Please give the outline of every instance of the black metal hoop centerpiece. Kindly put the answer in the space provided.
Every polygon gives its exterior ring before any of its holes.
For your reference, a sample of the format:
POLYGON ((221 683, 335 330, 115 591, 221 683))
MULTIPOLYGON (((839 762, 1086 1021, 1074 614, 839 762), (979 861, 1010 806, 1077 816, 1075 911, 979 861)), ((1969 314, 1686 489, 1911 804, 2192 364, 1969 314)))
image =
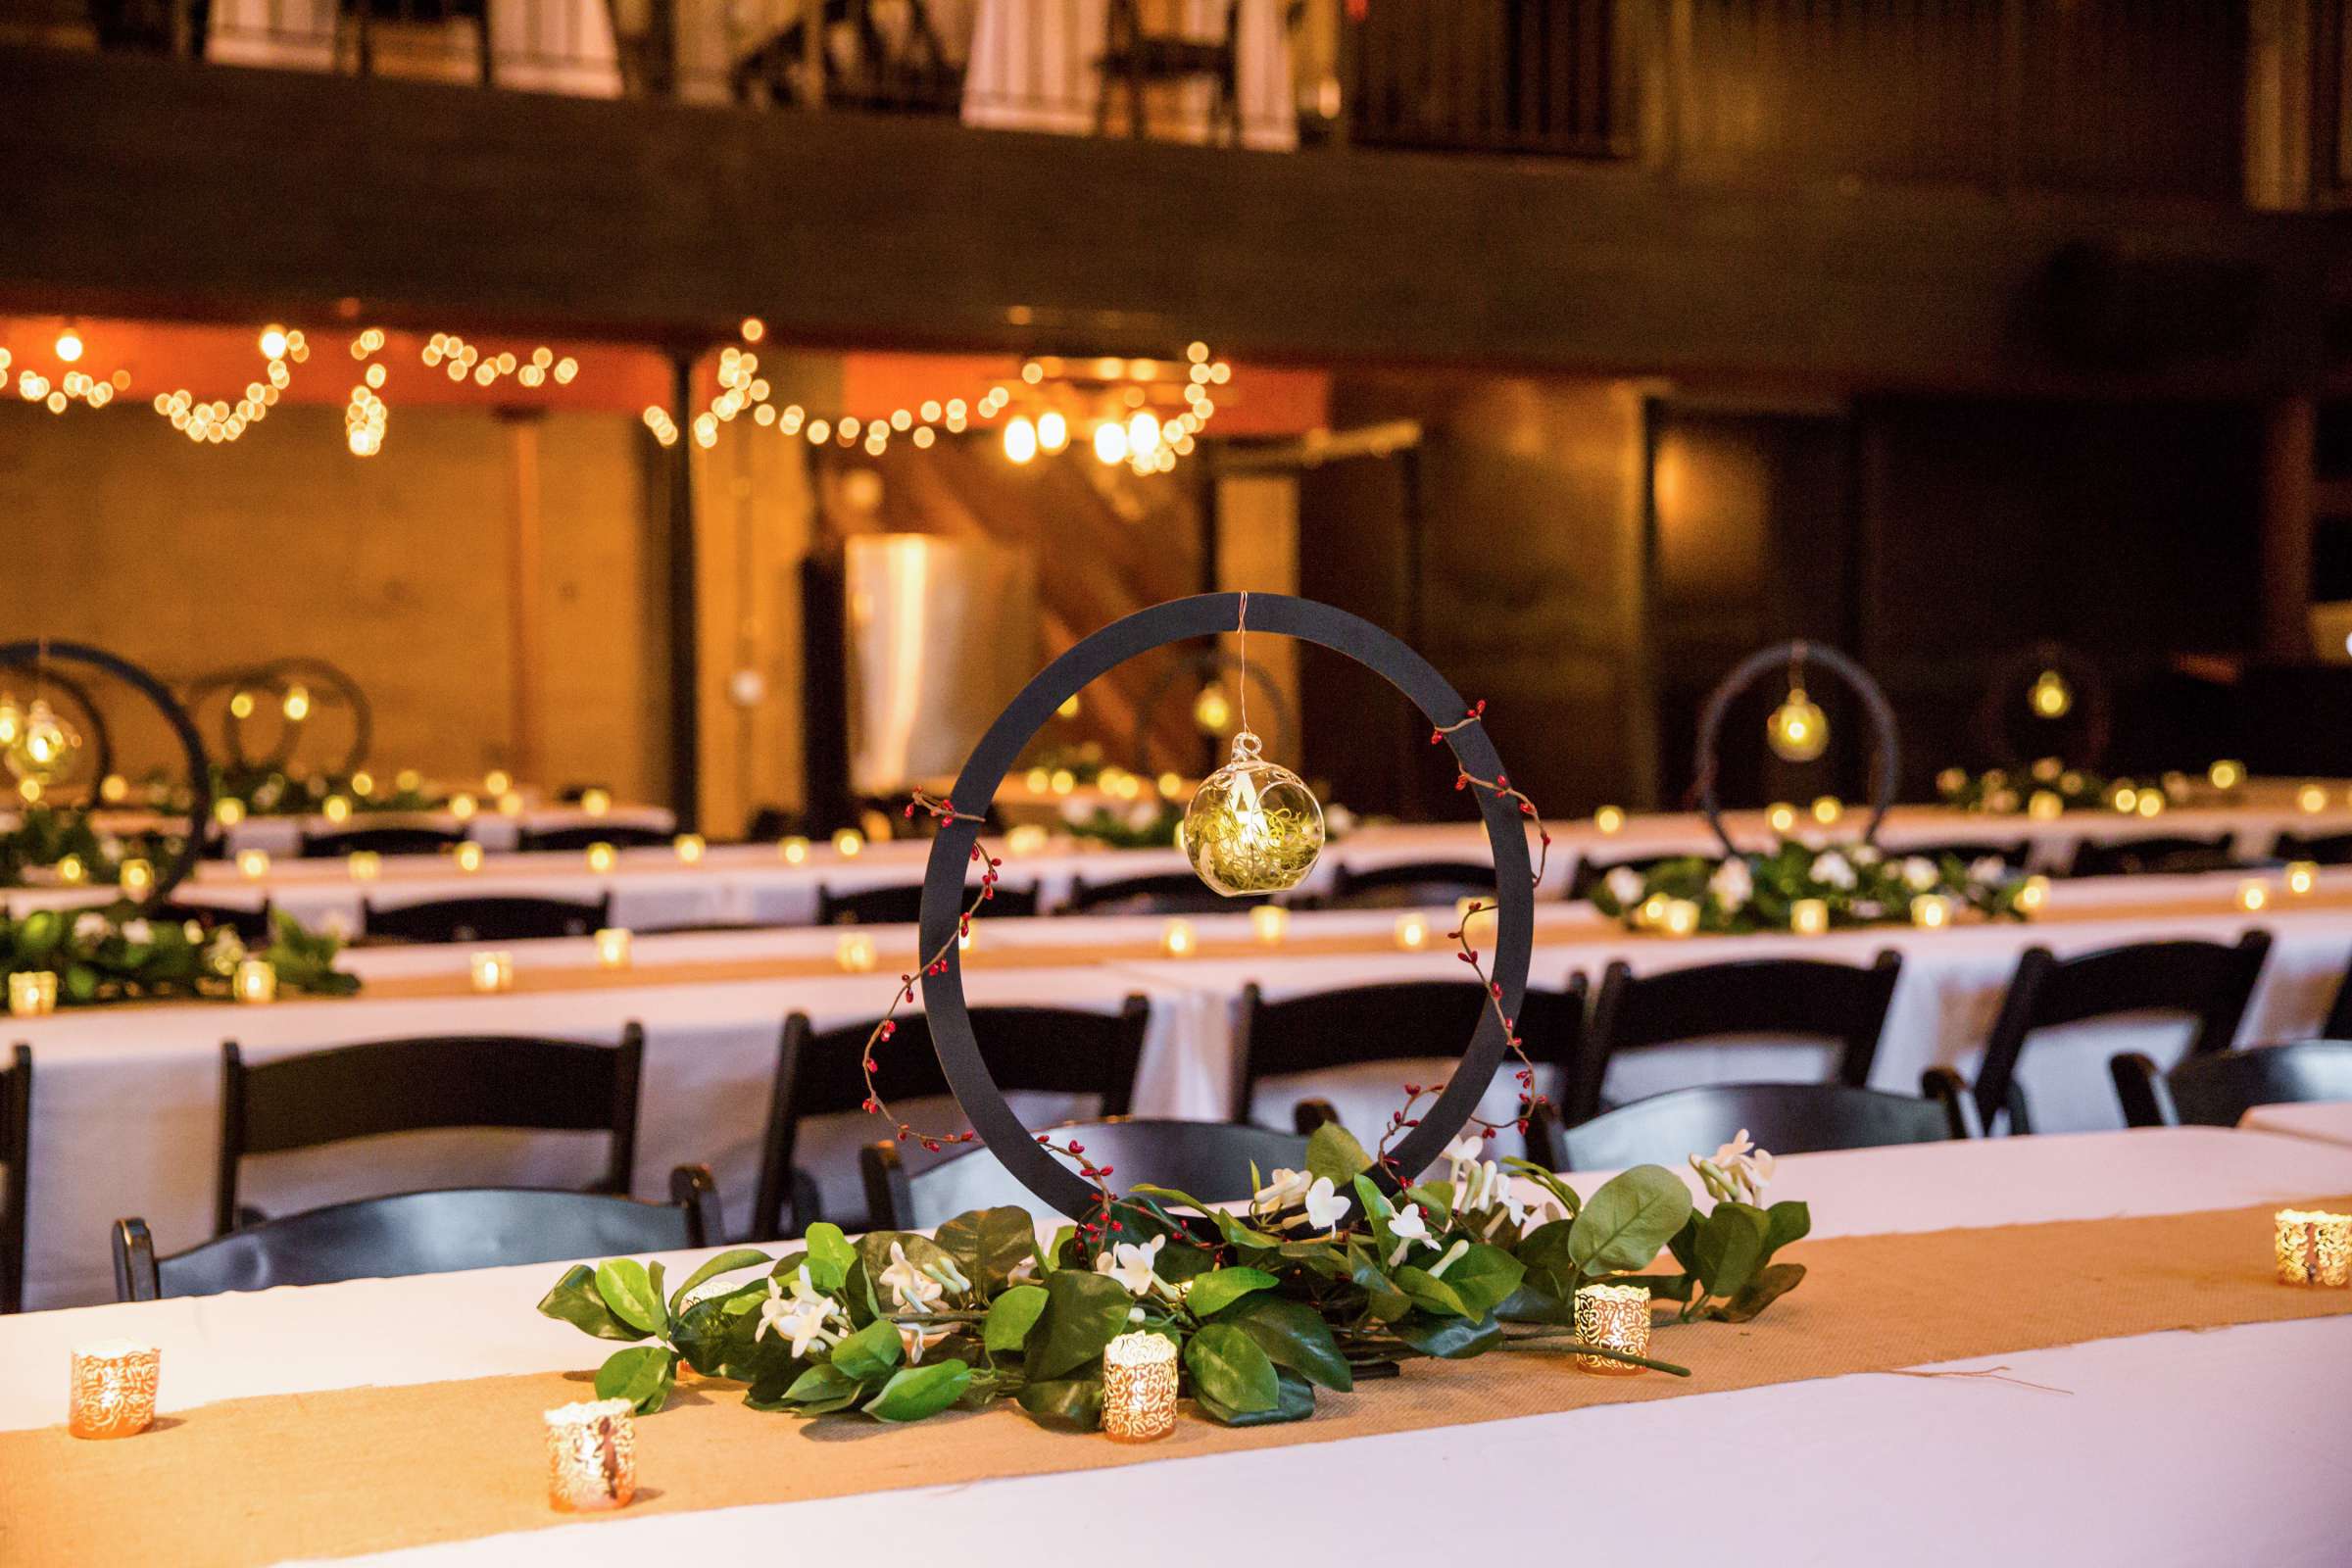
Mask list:
POLYGON ((1862 703, 1874 732, 1873 809, 1862 836, 1863 843, 1875 843, 1876 835, 1892 803, 1900 771, 1899 742, 1893 712, 1881 687, 1863 665, 1834 647, 1794 639, 1759 650, 1738 664, 1712 690, 1702 710, 1695 750, 1701 809, 1729 857, 1742 854, 1724 825, 1717 790, 1719 732, 1731 703, 1767 672, 1796 664, 1818 664, 1838 676, 1862 703))
MULTIPOLYGON (((921 980, 932 1040, 946 1077, 967 1119, 998 1159, 1038 1198, 1065 1216, 1082 1214, 1095 1200, 1095 1188, 1044 1150, 1010 1107, 980 1054, 964 998, 959 951, 953 940, 967 898, 965 876, 980 825, 959 815, 943 821, 929 855, 920 909, 921 953, 945 955, 945 967, 921 980)), ((982 811, 1025 746, 1064 702, 1118 663, 1181 639, 1222 634, 1240 623, 1242 594, 1220 593, 1171 601, 1129 615, 1081 640, 1035 676, 991 725, 967 760, 953 792, 959 811, 982 811)), ((1288 596, 1250 594, 1250 630, 1303 639, 1345 655, 1381 675, 1410 700, 1434 727, 1462 718, 1468 705, 1437 670, 1403 642, 1370 622, 1327 605, 1288 596)), ((1502 1015, 1518 1015, 1532 954, 1533 889, 1523 817, 1510 803, 1484 789, 1476 791, 1497 876, 1498 938, 1490 977, 1499 987, 1502 1015)), ((1467 1125, 1507 1049, 1500 1016, 1486 1008, 1446 1090, 1392 1152, 1396 1169, 1415 1176, 1467 1125)), ((1446 735, 1458 766, 1490 780, 1506 773, 1482 723, 1472 722, 1446 735)))
POLYGON ((145 903, 162 902, 190 872, 198 862, 212 814, 212 771, 200 737, 186 710, 161 681, 133 662, 108 651, 80 643, 35 639, 0 644, 0 665, 38 666, 54 660, 93 666, 122 680, 152 702, 172 728, 182 749, 188 772, 190 794, 189 828, 172 862, 157 871, 145 903))
POLYGON ((1138 709, 1132 744, 1138 771, 1152 776, 1156 770, 1152 767, 1152 723, 1161 705, 1180 677, 1189 674, 1214 679, 1232 673, 1243 687, 1253 678, 1258 680, 1259 706, 1273 714, 1273 723, 1260 735, 1269 750, 1280 752, 1299 733, 1287 697, 1264 668, 1223 649, 1215 647, 1183 655, 1164 671, 1138 709))
MULTIPOLYGON (((363 767, 372 748, 372 714, 364 693, 350 673, 324 660, 307 656, 290 656, 258 665, 232 667, 203 676, 188 687, 188 703, 192 710, 226 690, 233 702, 222 710, 221 737, 229 766, 241 772, 286 771, 305 732, 303 722, 281 720, 274 745, 258 758, 247 752, 244 721, 234 712, 233 698, 238 690, 267 690, 278 704, 294 684, 316 684, 351 714, 352 737, 337 766, 321 770, 334 778, 347 778, 363 767)), ((314 694, 314 711, 321 705, 314 694)))

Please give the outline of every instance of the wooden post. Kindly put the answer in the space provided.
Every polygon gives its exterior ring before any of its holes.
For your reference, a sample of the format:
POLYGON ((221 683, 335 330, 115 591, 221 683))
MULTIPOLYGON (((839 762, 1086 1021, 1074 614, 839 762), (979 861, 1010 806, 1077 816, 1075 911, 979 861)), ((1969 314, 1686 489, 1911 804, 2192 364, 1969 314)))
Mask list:
POLYGON ((2262 579, 2261 652, 2269 659, 2301 662, 2311 658, 2310 615, 2316 489, 2316 400, 2308 394, 2278 398, 2266 409, 2263 463, 2261 558, 2262 579))
POLYGON ((681 428, 679 441, 668 450, 667 631, 669 651, 670 796, 680 831, 694 831, 701 820, 699 604, 693 484, 694 351, 684 349, 673 354, 673 403, 681 428))
POLYGON ((542 576, 542 497, 539 437, 542 416, 536 411, 502 409, 498 416, 508 432, 511 504, 509 605, 510 612, 509 752, 503 762, 517 779, 542 782, 539 769, 542 760, 538 685, 544 662, 544 628, 540 595, 542 576))

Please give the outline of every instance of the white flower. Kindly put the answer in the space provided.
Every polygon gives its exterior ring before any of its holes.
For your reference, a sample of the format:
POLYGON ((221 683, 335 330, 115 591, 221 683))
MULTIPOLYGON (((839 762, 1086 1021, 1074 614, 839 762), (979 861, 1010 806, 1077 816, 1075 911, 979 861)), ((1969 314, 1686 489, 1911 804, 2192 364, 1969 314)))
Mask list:
POLYGON ((1396 1243, 1389 1258, 1389 1266, 1394 1267, 1402 1261, 1411 1244, 1417 1241, 1426 1244, 1431 1242, 1424 1211, 1418 1204, 1403 1204, 1388 1220, 1389 1228, 1396 1243))
POLYGON ((1817 854, 1825 849, 1830 841, 1827 834, 1812 830, 1802 830, 1796 836, 1797 843, 1807 850, 1817 854))
POLYGON ((1146 1297, 1161 1284, 1155 1273, 1155 1259, 1166 1239, 1161 1234, 1144 1245, 1114 1244, 1110 1250, 1097 1255, 1095 1262, 1096 1271, 1111 1276, 1134 1297, 1146 1297))
POLYGON ((1631 906, 1639 903, 1643 896, 1644 884, 1642 874, 1632 866, 1620 866, 1610 870, 1603 882, 1611 897, 1622 906, 1631 906))
POLYGON ((1749 1202, 1760 1201, 1763 1191, 1772 1179, 1776 1161, 1771 1153, 1755 1146, 1743 1126, 1736 1134, 1733 1140, 1721 1146, 1705 1163, 1713 1166, 1738 1188, 1745 1189, 1749 1202))
POLYGON ((1476 1163, 1484 1153, 1484 1141, 1478 1138, 1465 1135, 1458 1138, 1442 1152, 1442 1156, 1449 1165, 1458 1166, 1476 1163))
POLYGON ((72 937, 75 942, 86 943, 102 940, 108 933, 109 923, 103 913, 95 910, 85 910, 75 917, 72 929, 72 937))
POLYGON ((1330 1178, 1316 1178, 1304 1197, 1305 1212, 1311 1228, 1321 1231, 1333 1231, 1348 1211, 1348 1200, 1337 1193, 1335 1185, 1330 1178))
POLYGON ((1266 1184, 1251 1197, 1250 1205, 1253 1212, 1262 1212, 1282 1208, 1303 1198, 1312 1182, 1307 1173, 1277 1167, 1266 1184))
POLYGON ((134 918, 125 922, 122 929, 122 935, 126 942, 136 945, 148 944, 152 938, 152 931, 149 921, 144 918, 134 918))
POLYGON ((1838 852, 1832 851, 1815 857, 1809 871, 1812 879, 1825 885, 1844 889, 1851 889, 1856 885, 1857 877, 1844 856, 1838 852))
POLYGON ((897 1327, 907 1365, 919 1364, 926 1350, 948 1338, 954 1331, 951 1327, 925 1331, 914 1325, 902 1324, 897 1327))
POLYGON ((327 913, 322 923, 324 933, 339 942, 348 942, 354 936, 349 916, 338 910, 327 913))
POLYGON ((123 857, 124 843, 118 835, 111 833, 101 833, 96 837, 102 858, 108 860, 119 860, 123 857))
POLYGON ((2008 862, 1998 856, 1984 856, 1973 861, 1968 868, 1968 876, 1974 884, 1992 884, 2004 880, 2008 873, 2008 862))
POLYGON ((1748 901, 1753 892, 1752 875, 1746 859, 1735 858, 1722 862, 1708 881, 1709 890, 1727 910, 1738 910, 1748 901))
POLYGON ((1923 856, 1911 856, 1902 860, 1900 869, 1903 880, 1914 892, 1925 893, 1935 888, 1938 879, 1938 872, 1936 863, 1923 856))
POLYGON ((906 1257, 902 1243, 892 1242, 890 1250, 890 1264, 877 1276, 877 1282, 890 1291, 896 1306, 901 1310, 927 1313, 945 1294, 946 1287, 923 1272, 906 1257))
POLYGON ((1855 900, 1852 906, 1852 911, 1855 917, 1866 921, 1879 918, 1884 913, 1884 906, 1880 900, 1855 900))
POLYGON ((784 1293, 780 1282, 771 1276, 767 1286, 768 1298, 760 1305, 760 1320, 754 1339, 764 1337, 771 1329, 790 1342, 793 1356, 805 1356, 812 1343, 832 1346, 842 1337, 827 1325, 840 1314, 835 1302, 814 1288, 807 1265, 798 1268, 788 1297, 784 1293))
POLYGON ((1884 858, 1883 854, 1876 846, 1868 844, 1860 844, 1855 846, 1847 853, 1853 863, 1862 866, 1870 866, 1878 863, 1884 858))
POLYGON ((1470 1243, 1465 1239, 1457 1239, 1444 1253, 1438 1261, 1431 1265, 1428 1271, 1432 1278, 1440 1278, 1446 1270, 1467 1252, 1470 1243))

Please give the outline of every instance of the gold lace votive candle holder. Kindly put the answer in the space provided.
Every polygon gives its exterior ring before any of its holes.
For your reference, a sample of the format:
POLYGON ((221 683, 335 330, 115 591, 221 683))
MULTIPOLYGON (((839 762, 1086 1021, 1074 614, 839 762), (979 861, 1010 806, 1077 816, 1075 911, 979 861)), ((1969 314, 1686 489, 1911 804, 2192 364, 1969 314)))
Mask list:
POLYGON ((585 854, 587 866, 594 873, 605 873, 612 870, 616 862, 616 849, 610 843, 600 841, 588 845, 585 854))
POLYGON ((2310 895, 2316 887, 2320 868, 2317 862, 2306 860, 2289 861, 2285 868, 2284 882, 2288 893, 2300 897, 2310 895))
POLYGON ((631 1400, 618 1397, 559 1406, 545 1411, 549 1471, 549 1502, 558 1511, 603 1511, 626 1506, 636 1494, 635 1435, 631 1400))
POLYGON ((836 962, 844 972, 858 973, 870 972, 876 967, 878 956, 876 946, 871 936, 860 932, 848 932, 838 938, 836 946, 836 962))
POLYGON ((1798 935, 1817 936, 1826 933, 1829 928, 1829 907, 1826 901, 1818 899, 1794 900, 1790 906, 1790 930, 1798 935))
MULTIPOLYGON (((1588 1345, 1632 1355, 1647 1356, 1651 1326, 1648 1290, 1644 1286, 1598 1284, 1580 1287, 1574 1296, 1574 1324, 1578 1340, 1588 1345)), ((1601 1375, 1632 1375, 1645 1369, 1604 1356, 1579 1353, 1575 1358, 1582 1371, 1601 1375)))
POLYGON ((835 853, 842 858, 854 858, 860 854, 865 844, 864 836, 855 829, 844 828, 833 834, 832 845, 835 853))
POLYGON ((707 852, 707 840, 699 834, 678 834, 673 841, 673 851, 678 860, 687 865, 699 864, 704 858, 707 852))
POLYGON ((2276 1214, 2276 1248, 2278 1278, 2283 1284, 2339 1288, 2352 1287, 2352 1215, 2319 1210, 2284 1209, 2276 1214))
POLYGON ((460 871, 469 874, 479 872, 484 862, 484 849, 478 842, 468 840, 458 845, 454 850, 455 863, 460 871))
POLYGON ((369 851, 353 851, 347 858, 347 872, 353 881, 372 882, 380 878, 382 866, 381 852, 369 851))
POLYGON ((1943 929, 1952 923, 1956 901, 1949 895, 1929 893, 1917 895, 1910 901, 1909 911, 1913 926, 1924 929, 1943 929))
POLYGON ((1291 917, 1288 909, 1280 906, 1268 904, 1258 906, 1250 909, 1249 917, 1253 937, 1260 945, 1279 946, 1286 938, 1291 917))
POLYGON ((1168 1435, 1175 1427, 1178 1388, 1178 1353, 1175 1342, 1158 1334, 1133 1331, 1114 1338, 1104 1351, 1101 1429, 1114 1441, 1137 1443, 1154 1441, 1168 1435))
POLYGON ((631 965, 633 955, 633 936, 629 928, 617 927, 599 928, 594 934, 595 953, 599 965, 608 968, 623 968, 631 965))
POLYGON ((2027 915, 2037 915, 2046 908, 2051 891, 2051 882, 2048 876, 2036 873, 2025 878, 2017 893, 2015 907, 2027 915))
POLYGON ((778 847, 779 856, 787 864, 802 865, 808 860, 810 847, 808 838, 795 835, 780 840, 778 847))
POLYGON ((468 961, 473 990, 486 994, 501 993, 513 990, 514 975, 514 959, 511 954, 503 951, 474 953, 468 961))
POLYGON ((53 970, 12 972, 9 976, 8 998, 10 1014, 20 1017, 47 1016, 55 1011, 59 978, 53 970))
POLYGON ((1198 940, 1191 922, 1178 917, 1164 922, 1159 943, 1163 954, 1172 957, 1189 957, 1197 952, 1198 940))
POLYGON ((68 1430, 73 1438, 97 1440, 130 1437, 146 1430, 154 1421, 160 1371, 160 1348, 122 1339, 79 1345, 71 1351, 68 1430))
POLYGON ((239 852, 235 858, 237 869, 243 878, 250 881, 258 881, 267 878, 270 874, 271 862, 268 852, 256 849, 248 849, 239 852))
POLYGON ((601 788, 590 788, 582 792, 579 802, 582 811, 588 816, 594 818, 603 817, 611 811, 612 798, 609 791, 601 788))
POLYGON ((123 897, 133 902, 144 902, 154 890, 153 864, 145 858, 123 858, 118 869, 118 885, 123 897))
POLYGON ((1396 917, 1393 939, 1396 947, 1401 951, 1416 952, 1425 950, 1429 945, 1431 937, 1430 923, 1424 915, 1417 913, 1408 913, 1396 917))
POLYGON ((238 1004, 270 1004, 277 998, 278 978, 274 965, 266 958, 248 957, 237 962, 232 975, 232 993, 238 1004))
POLYGON ((1697 931, 1700 918, 1700 906, 1696 901, 1685 899, 1670 899, 1666 904, 1657 927, 1667 936, 1678 938, 1689 938, 1697 931))

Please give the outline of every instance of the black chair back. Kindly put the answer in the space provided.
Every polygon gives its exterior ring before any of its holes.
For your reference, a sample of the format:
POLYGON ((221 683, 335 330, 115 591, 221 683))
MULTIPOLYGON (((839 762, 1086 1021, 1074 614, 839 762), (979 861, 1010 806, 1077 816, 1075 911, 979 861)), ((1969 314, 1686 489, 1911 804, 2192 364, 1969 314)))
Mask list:
POLYGON ((2234 945, 2186 940, 2132 944, 2058 960, 2047 948, 2033 947, 2024 952, 1991 1031, 1974 1091, 1981 1116, 1989 1128, 1997 1112, 2008 1109, 2010 1132, 2031 1132, 2031 1115, 2015 1078, 2019 1058, 2035 1031, 2116 1014, 2148 1011, 2185 1014, 2197 1021, 2188 1055, 2209 1055, 2230 1048, 2272 942, 2268 932, 2253 928, 2234 945))
POLYGON ((1687 855, 1667 855, 1634 858, 1612 861, 1599 861, 1580 858, 1571 876, 1568 898, 1572 901, 1588 901, 1613 871, 1626 867, 1645 876, 1658 865, 1671 860, 1692 858, 1687 855))
POLYGON ((2072 877, 2152 874, 2189 874, 2239 868, 2242 863, 2231 855, 2232 835, 2227 832, 2209 837, 2163 835, 2103 842, 2086 837, 2078 844, 2068 872, 2072 877))
POLYGON ((457 1189, 360 1200, 270 1220, 169 1256, 158 1256, 145 1221, 136 1217, 116 1222, 113 1243, 118 1301, 140 1301, 372 1278, 387 1278, 511 1265, 593 1259, 706 1247, 719 1238, 719 1203, 709 1170, 696 1164, 672 1171, 670 1203, 644 1202, 630 1198, 526 1189, 457 1189))
POLYGON ((301 842, 301 856, 306 858, 339 858, 365 851, 385 855, 427 855, 445 852, 466 841, 467 833, 462 828, 445 829, 418 825, 380 825, 304 833, 301 842))
POLYGON ((1971 841, 1963 840, 1882 846, 1887 856, 1895 858, 1923 857, 1936 861, 1948 858, 1969 864, 1986 858, 1997 858, 2012 867, 2024 867, 2031 858, 2033 841, 2029 839, 2010 841, 1971 841))
POLYGON ((586 936, 610 923, 611 893, 594 901, 584 902, 526 897, 491 896, 447 899, 384 907, 363 901, 363 934, 371 939, 418 943, 494 942, 586 936))
MULTIPOLYGON (((1269 1004, 1254 981, 1245 988, 1237 1026, 1234 1091, 1228 1114, 1236 1124, 1250 1123, 1257 1085, 1265 1079, 1320 1072, 1371 1062, 1459 1055, 1490 1003, 1485 989, 1474 983, 1426 981, 1354 987, 1309 994, 1269 1004)), ((1583 1047, 1586 981, 1579 973, 1560 991, 1527 990, 1514 1024, 1530 1061, 1563 1079, 1583 1047)), ((1556 1093, 1556 1087, 1539 1085, 1544 1094, 1556 1093)))
MULTIPOLYGON (((1252 1162, 1261 1179, 1279 1168, 1304 1168, 1306 1137, 1237 1124, 1124 1117, 1067 1123, 1049 1130, 1056 1143, 1079 1142, 1089 1161, 1188 1193, 1207 1202, 1235 1201, 1250 1198, 1252 1162)), ((875 1228, 909 1229, 932 1227, 965 1209, 1003 1204, 1033 1205, 1035 1198, 981 1146, 968 1146, 919 1171, 909 1172, 901 1161, 897 1144, 886 1141, 861 1148, 859 1157, 871 1219, 875 1228), (996 1167, 993 1180, 978 1179, 970 1163, 978 1159, 996 1167)))
MULTIPOLYGON (((890 885, 838 894, 819 884, 817 925, 913 924, 918 921, 922 889, 919 884, 890 885)), ((982 918, 1035 915, 1038 906, 1037 888, 1012 888, 1000 883, 983 909, 982 918)))
POLYGON ((307 1148, 385 1133, 466 1127, 609 1132, 612 1139, 606 1172, 589 1191, 622 1195, 629 1191, 634 1158, 644 1036, 641 1024, 629 1022, 616 1046, 514 1036, 429 1037, 362 1043, 248 1065, 235 1040, 222 1045, 222 1115, 217 1178, 216 1234, 225 1234, 239 1224, 238 1170, 242 1156, 307 1148))
POLYGON ((1338 908, 1420 907, 1449 906, 1464 898, 1496 899, 1496 880, 1493 865, 1473 862, 1412 862, 1358 870, 1343 864, 1336 869, 1332 892, 1322 901, 1323 906, 1338 908))
POLYGON ((608 844, 616 849, 667 847, 673 842, 673 835, 657 828, 637 823, 610 822, 537 829, 523 828, 517 834, 517 848, 527 852, 582 852, 599 843, 608 844))
MULTIPOLYGON (((1109 1014, 1042 1007, 974 1007, 968 1010, 983 1059, 1003 1090, 1096 1096, 1106 1118, 1127 1114, 1150 1015, 1150 1003, 1139 993, 1126 998, 1119 1011, 1109 1014)), ((798 1131, 804 1118, 861 1109, 868 1093, 862 1064, 872 1021, 815 1033, 807 1015, 796 1010, 784 1023, 750 1233, 756 1240, 802 1234, 817 1218, 831 1218, 853 1230, 866 1223, 864 1217, 822 1214, 814 1183, 795 1163, 798 1131)), ((888 1047, 877 1054, 875 1082, 885 1100, 895 1102, 950 1094, 924 1014, 904 1014, 888 1047)))
POLYGON ((2352 832, 2307 836, 2289 831, 2281 831, 2275 838, 2270 853, 2270 858, 2282 861, 2308 861, 2328 865, 2352 864, 2352 832))
POLYGON ((2352 1101, 2352 1042, 2321 1040, 2226 1052, 2183 1059, 2168 1075, 2143 1054, 2128 1053, 2111 1057, 2110 1068, 2129 1126, 2135 1127, 2197 1125, 2234 1127, 2248 1109, 2261 1105, 2310 1102, 2352 1101))
POLYGON ((0 1164, 5 1166, 4 1185, 0 1185, 0 1315, 22 1310, 29 1155, 29 1115, 32 1087, 32 1063, 29 1048, 21 1042, 12 1048, 7 1068, 0 1070, 0 1164))
POLYGON ((1753 1143, 1777 1155, 1943 1141, 1968 1136, 1976 1123, 1965 1086, 1945 1068, 1930 1072, 1920 1098, 1838 1084, 1748 1084, 1700 1086, 1671 1091, 1628 1103, 1562 1132, 1548 1117, 1544 1124, 1548 1135, 1545 1163, 1558 1170, 1616 1169, 1649 1161, 1682 1170, 1691 1154, 1707 1155, 1743 1130, 1753 1143))
POLYGON ((1272 901, 1266 896, 1228 898, 1215 892, 1190 872, 1124 878, 1095 885, 1074 877, 1062 913, 1202 915, 1240 911, 1272 901))
POLYGON ((1592 1022, 1561 1108, 1572 1123, 1591 1119, 1603 1109, 1603 1085, 1611 1059, 1620 1052, 1732 1037, 1796 1036, 1821 1040, 1836 1046, 1836 1065, 1829 1081, 1859 1089, 1867 1083, 1900 967, 1900 956, 1886 950, 1868 967, 1804 958, 1758 958, 1710 963, 1636 976, 1622 960, 1609 964, 1594 1005, 1592 1022))

